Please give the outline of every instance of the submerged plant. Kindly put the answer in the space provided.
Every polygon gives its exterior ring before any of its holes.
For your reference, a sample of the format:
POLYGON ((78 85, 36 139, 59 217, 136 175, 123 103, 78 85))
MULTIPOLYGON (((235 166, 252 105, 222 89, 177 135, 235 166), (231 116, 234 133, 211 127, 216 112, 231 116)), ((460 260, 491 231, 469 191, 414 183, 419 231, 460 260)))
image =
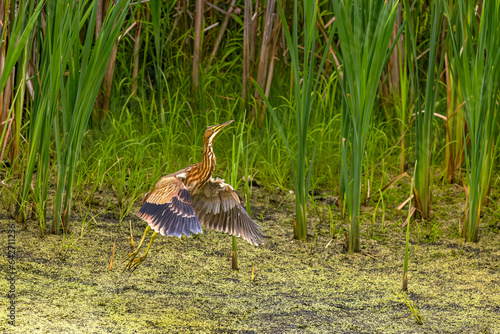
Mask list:
POLYGON ((400 294, 396 292, 394 292, 400 299, 402 301, 407 305, 416 323, 420 325, 424 325, 424 318, 422 314, 420 312, 418 308, 413 301, 410 300, 404 292, 400 294))

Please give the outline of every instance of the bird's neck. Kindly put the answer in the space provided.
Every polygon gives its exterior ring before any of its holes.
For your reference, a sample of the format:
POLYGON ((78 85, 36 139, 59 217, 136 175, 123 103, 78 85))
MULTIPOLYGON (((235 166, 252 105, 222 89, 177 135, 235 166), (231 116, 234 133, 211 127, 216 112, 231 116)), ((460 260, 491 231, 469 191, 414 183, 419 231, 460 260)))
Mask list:
POLYGON ((213 150, 212 143, 206 143, 208 144, 204 145, 204 149, 201 162, 199 163, 199 167, 202 172, 202 175, 206 174, 206 179, 210 178, 211 175, 215 169, 216 162, 216 158, 213 150))
POLYGON ((184 183, 191 193, 193 195, 209 180, 214 170, 215 170, 216 158, 211 143, 204 144, 204 149, 202 157, 202 160, 191 169, 184 183))

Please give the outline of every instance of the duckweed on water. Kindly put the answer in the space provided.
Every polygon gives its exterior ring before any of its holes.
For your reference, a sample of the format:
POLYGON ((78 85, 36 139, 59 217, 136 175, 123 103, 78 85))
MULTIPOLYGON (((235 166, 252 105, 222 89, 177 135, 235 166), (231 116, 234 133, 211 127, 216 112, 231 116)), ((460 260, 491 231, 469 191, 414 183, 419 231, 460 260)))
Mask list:
MULTIPOLYGON (((439 190, 444 199, 433 214, 439 232, 428 242, 422 241, 433 225, 425 223, 412 224, 409 273, 408 298, 418 309, 425 320, 423 326, 416 323, 408 307, 394 292, 400 288, 404 253, 404 231, 400 226, 404 218, 395 208, 398 204, 388 205, 385 223, 387 231, 382 235, 376 221, 374 236, 369 238, 373 213, 377 199, 370 199, 362 211, 366 215, 362 229, 362 254, 347 255, 344 249, 347 221, 342 220, 338 208, 333 209, 338 234, 331 238, 327 210, 312 212, 309 227, 310 242, 301 242, 292 240, 291 215, 293 208, 292 194, 280 195, 259 188, 253 190, 252 209, 254 218, 265 211, 260 222, 268 236, 266 245, 257 248, 239 241, 240 271, 231 271, 231 237, 205 229, 204 234, 191 238, 157 238, 148 259, 131 275, 122 272, 127 253, 131 251, 128 219, 132 221, 134 240, 140 239, 144 223, 130 215, 117 230, 117 219, 103 211, 85 235, 73 244, 62 258, 57 252, 61 248, 62 236, 48 235, 41 239, 35 223, 29 222, 26 230, 17 224, 16 237, 17 256, 16 263, 16 328, 7 323, 7 308, 9 301, 4 293, 0 298, 0 331, 8 333, 140 333, 195 332, 284 333, 379 332, 387 333, 416 332, 462 333, 467 332, 500 332, 500 234, 486 227, 482 230, 480 243, 460 245, 453 232, 462 204, 457 188, 450 186, 439 190), (116 245, 113 271, 108 271, 114 237, 116 245), (252 281, 252 263, 255 263, 255 280, 252 281)), ((13 223, 7 211, 0 212, 1 249, 6 250, 8 225, 13 223)), ((324 193, 315 197, 320 206, 335 202, 330 194, 324 193)), ((5 251, 0 258, 2 268, 6 267, 7 259, 5 251)), ((8 282, 2 278, 0 285, 2 291, 8 290, 8 282)), ((74 232, 79 233, 75 217, 74 232)))

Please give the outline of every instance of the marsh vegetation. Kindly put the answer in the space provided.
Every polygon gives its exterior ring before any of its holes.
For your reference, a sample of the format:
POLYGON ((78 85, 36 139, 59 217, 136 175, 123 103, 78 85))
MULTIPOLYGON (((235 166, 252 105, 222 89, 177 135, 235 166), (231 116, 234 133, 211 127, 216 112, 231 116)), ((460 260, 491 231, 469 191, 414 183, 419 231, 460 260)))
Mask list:
MULTIPOLYGON (((373 1, 189 0, 143 2, 94 0, 62 2, 11 0, 0 5, 2 41, 0 56, 0 213, 1 249, 7 249, 7 234, 16 226, 16 327, 7 324, 7 297, 0 298, 0 330, 8 332, 283 332, 496 332, 500 330, 500 218, 498 154, 500 86, 500 3, 493 1, 435 0, 373 1), (232 185, 242 197, 249 215, 263 227, 268 241, 256 248, 229 236, 207 230, 194 238, 157 238, 149 258, 131 275, 122 273, 123 263, 146 225, 135 216, 144 196, 159 178, 201 160, 203 134, 207 126, 235 120, 215 141, 216 175, 232 185)), ((0 260, 3 267, 9 260, 7 250, 0 260)))

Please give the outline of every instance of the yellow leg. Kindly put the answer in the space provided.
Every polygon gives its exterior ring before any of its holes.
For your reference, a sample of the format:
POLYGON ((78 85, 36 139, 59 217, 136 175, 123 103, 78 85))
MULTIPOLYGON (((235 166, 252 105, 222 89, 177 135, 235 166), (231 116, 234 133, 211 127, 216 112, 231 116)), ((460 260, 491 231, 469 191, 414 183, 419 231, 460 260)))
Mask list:
POLYGON ((144 254, 140 257, 134 260, 134 269, 141 263, 144 261, 147 256, 148 253, 154 240, 157 235, 156 231, 155 233, 154 231, 153 234, 151 238, 147 248, 144 254))
POLYGON ((146 258, 152 244, 157 234, 156 232, 153 232, 153 234, 151 238, 148 246, 145 252, 142 256, 135 259, 129 262, 128 266, 132 273, 146 258))
POLYGON ((145 229, 143 235, 139 244, 136 250, 128 255, 128 262, 123 271, 130 269, 133 267, 133 263, 136 256, 137 256, 148 233, 151 229, 152 228, 148 225, 145 229))

